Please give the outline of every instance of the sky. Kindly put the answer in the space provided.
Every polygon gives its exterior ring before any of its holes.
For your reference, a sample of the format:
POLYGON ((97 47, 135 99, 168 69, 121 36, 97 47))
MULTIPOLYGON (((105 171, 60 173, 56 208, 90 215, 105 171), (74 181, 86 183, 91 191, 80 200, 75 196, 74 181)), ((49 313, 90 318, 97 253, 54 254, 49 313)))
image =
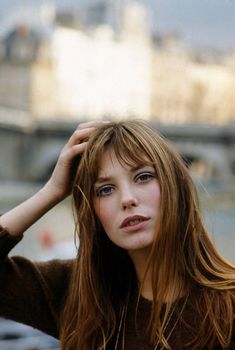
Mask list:
MULTIPOLYGON (((138 0, 146 5, 149 9, 150 17, 153 30, 161 33, 175 31, 181 34, 187 44, 192 46, 203 47, 210 47, 220 49, 235 49, 235 0, 138 0)), ((0 22, 10 15, 21 6, 29 4, 33 6, 41 3, 53 2, 57 5, 62 8, 68 7, 73 8, 81 7, 85 3, 98 1, 100 0, 53 0, 49 1, 45 0, 0 0, 0 22)), ((131 1, 129 0, 106 0, 109 1, 131 1)))

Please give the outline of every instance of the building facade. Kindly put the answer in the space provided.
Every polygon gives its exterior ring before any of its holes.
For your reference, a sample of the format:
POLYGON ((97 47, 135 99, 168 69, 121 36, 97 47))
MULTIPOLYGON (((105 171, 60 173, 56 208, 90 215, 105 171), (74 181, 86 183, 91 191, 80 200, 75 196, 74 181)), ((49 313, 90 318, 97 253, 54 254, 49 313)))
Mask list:
POLYGON ((0 44, 0 106, 17 109, 31 113, 33 118, 81 119, 108 118, 122 118, 135 117, 169 123, 201 122, 214 123, 229 123, 235 121, 235 60, 200 59, 186 47, 180 37, 173 33, 153 39, 149 26, 148 12, 144 6, 134 2, 128 3, 124 6, 122 1, 118 1, 115 7, 109 8, 107 0, 88 7, 84 15, 63 13, 57 16, 58 22, 54 22, 53 29, 46 37, 36 28, 19 22, 9 31, 0 44))

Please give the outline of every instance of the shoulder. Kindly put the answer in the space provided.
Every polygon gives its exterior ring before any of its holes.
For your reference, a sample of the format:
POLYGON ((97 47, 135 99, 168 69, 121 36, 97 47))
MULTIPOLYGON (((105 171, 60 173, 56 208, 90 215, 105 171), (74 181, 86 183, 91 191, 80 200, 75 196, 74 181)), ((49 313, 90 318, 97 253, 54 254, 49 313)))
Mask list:
POLYGON ((64 284, 68 285, 73 269, 74 263, 75 265, 75 260, 73 259, 66 260, 54 259, 56 260, 51 260, 43 262, 30 263, 34 265, 35 271, 36 271, 46 279, 48 284, 56 284, 61 285, 59 284, 64 284))

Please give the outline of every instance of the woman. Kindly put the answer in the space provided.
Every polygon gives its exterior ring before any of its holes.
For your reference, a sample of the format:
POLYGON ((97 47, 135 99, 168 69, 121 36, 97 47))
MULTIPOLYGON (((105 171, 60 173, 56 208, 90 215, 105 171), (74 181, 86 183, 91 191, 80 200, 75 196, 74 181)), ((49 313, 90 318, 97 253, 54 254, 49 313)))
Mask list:
POLYGON ((235 268, 221 257, 211 242, 200 216, 196 191, 188 172, 181 158, 164 139, 145 122, 135 120, 113 123, 82 123, 62 151, 52 176, 45 186, 30 199, 1 217, 2 235, 0 252, 1 256, 0 315, 29 324, 61 339, 62 349, 71 350, 110 349, 119 350, 200 349, 235 349, 234 309, 235 293, 235 268), (36 264, 22 258, 6 258, 7 253, 22 237, 22 233, 42 215, 68 195, 72 191, 76 220, 76 232, 79 239, 78 257, 73 261, 55 261, 36 264), (77 168, 77 159, 83 154, 77 168))

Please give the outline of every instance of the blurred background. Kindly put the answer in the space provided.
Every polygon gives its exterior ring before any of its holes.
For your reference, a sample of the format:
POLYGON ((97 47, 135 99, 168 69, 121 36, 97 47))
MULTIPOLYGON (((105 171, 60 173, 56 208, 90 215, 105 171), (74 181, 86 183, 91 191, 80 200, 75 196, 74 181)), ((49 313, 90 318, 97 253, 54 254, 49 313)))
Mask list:
MULTIPOLYGON (((204 219, 213 240, 222 255, 235 264, 235 84, 235 26, 234 21, 235 1, 159 0, 146 1, 116 0, 26 0, 1 0, 0 6, 0 212, 4 212, 35 192, 50 176, 61 148, 79 122, 99 118, 108 119, 139 118, 146 119, 172 142, 179 151, 187 164, 198 188, 204 219)), ((12 254, 22 254, 34 260, 73 257, 76 253, 73 238, 74 229, 70 198, 52 210, 34 225, 23 241, 13 250, 12 254)), ((9 343, 9 338, 4 344, 0 342, 1 350, 27 350, 31 348, 24 345, 9 343)), ((41 341, 33 349, 51 349, 56 345, 41 341)))

